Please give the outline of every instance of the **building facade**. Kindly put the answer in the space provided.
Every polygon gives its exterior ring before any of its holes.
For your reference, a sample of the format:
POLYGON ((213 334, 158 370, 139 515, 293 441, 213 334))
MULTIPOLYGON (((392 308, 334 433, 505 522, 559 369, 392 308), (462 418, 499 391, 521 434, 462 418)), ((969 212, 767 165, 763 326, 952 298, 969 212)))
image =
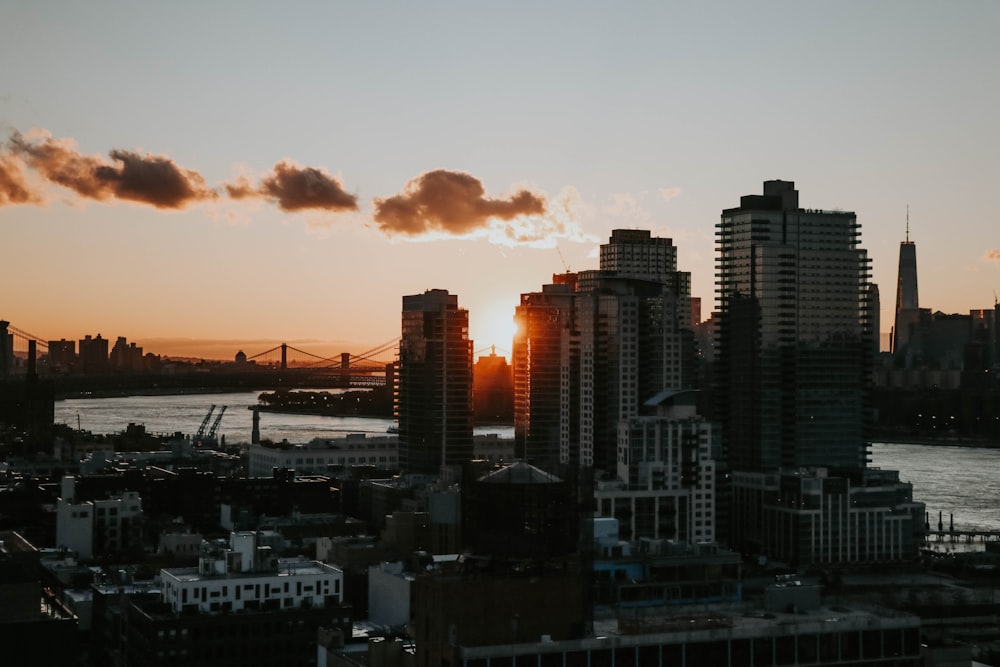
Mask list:
POLYGON ((403 297, 399 366, 395 404, 399 427, 400 465, 405 472, 421 474, 439 474, 446 468, 454 469, 472 458, 472 394, 473 344, 468 335, 468 311, 458 307, 458 298, 444 290, 434 289, 421 294, 403 297))
POLYGON ((899 251, 895 315, 891 343, 891 352, 894 354, 904 351, 912 334, 912 330, 919 318, 919 305, 916 252, 915 244, 909 239, 909 225, 907 220, 907 229, 906 240, 901 242, 899 251))
POLYGON ((513 343, 516 454, 543 467, 559 464, 592 467, 614 475, 616 467, 618 422, 639 415, 643 402, 665 389, 690 387, 694 377, 694 349, 691 319, 690 274, 676 270, 676 250, 670 239, 653 237, 648 230, 614 230, 608 242, 601 246, 601 269, 558 275, 539 292, 523 294, 515 315, 519 330, 513 343))
POLYGON ((724 210, 717 228, 717 285, 719 318, 716 396, 728 463, 733 470, 772 469, 782 467, 823 466, 863 468, 866 461, 866 400, 872 364, 873 336, 869 308, 870 260, 860 244, 860 226, 853 212, 800 209, 794 182, 766 181, 763 195, 742 196, 740 207, 724 210))
POLYGON ((616 479, 599 483, 595 495, 596 515, 602 517, 615 517, 619 520, 621 538, 635 543, 641 540, 673 540, 692 543, 715 542, 715 486, 716 466, 712 457, 713 425, 695 413, 692 391, 666 392, 653 400, 659 405, 657 415, 637 416, 620 423, 618 441, 618 470, 616 479))

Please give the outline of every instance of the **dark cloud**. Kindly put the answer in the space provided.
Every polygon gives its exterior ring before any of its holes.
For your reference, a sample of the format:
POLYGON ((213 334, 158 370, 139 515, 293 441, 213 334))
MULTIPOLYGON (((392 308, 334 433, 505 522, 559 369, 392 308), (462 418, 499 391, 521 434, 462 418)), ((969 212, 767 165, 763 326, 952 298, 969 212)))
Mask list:
POLYGON ((389 234, 419 235, 426 232, 437 231, 459 235, 486 228, 491 219, 509 220, 522 215, 542 216, 546 210, 545 198, 526 190, 521 190, 504 199, 487 198, 481 181, 466 173, 436 170, 424 174, 408 182, 402 193, 387 198, 374 200, 374 219, 381 230, 389 234))
POLYGON ((245 178, 239 178, 235 182, 224 185, 229 195, 233 199, 254 198, 264 198, 274 202, 284 211, 296 211, 310 209, 333 211, 354 211, 358 209, 356 196, 346 192, 339 181, 322 170, 311 167, 302 167, 284 160, 277 164, 269 174, 262 178, 259 185, 255 187, 245 178))
POLYGON ((38 140, 27 139, 17 132, 12 132, 9 145, 27 164, 49 182, 68 188, 83 197, 104 201, 114 198, 151 205, 158 208, 179 209, 190 203, 217 198, 217 193, 207 187, 202 176, 195 171, 183 169, 166 156, 144 155, 124 150, 112 150, 109 154, 110 162, 98 156, 86 156, 77 152, 74 141, 66 139, 59 140, 46 136, 38 140))
POLYGON ((993 261, 1000 262, 1000 249, 991 249, 985 254, 984 259, 988 261, 993 261))
POLYGON ((24 175, 23 162, 15 155, 8 153, 0 153, 0 206, 12 204, 41 203, 44 199, 28 186, 24 175))

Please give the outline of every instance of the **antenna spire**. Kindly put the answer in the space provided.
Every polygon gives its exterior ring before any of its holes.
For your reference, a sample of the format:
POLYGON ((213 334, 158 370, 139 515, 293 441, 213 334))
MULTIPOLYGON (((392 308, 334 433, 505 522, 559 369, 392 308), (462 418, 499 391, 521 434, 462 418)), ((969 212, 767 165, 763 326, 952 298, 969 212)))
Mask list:
POLYGON ((909 206, 907 203, 906 210, 906 243, 910 243, 909 234, 909 206))

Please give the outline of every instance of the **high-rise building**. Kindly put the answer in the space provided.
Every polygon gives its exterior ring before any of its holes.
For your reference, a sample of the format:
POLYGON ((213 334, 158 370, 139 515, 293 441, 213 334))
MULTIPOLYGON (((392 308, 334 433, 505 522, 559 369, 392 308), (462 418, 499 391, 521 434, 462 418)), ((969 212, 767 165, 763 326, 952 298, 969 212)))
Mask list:
POLYGON ((95 338, 87 334, 84 339, 79 339, 79 358, 81 369, 84 373, 97 373, 106 372, 109 364, 109 352, 108 341, 99 334, 95 338))
POLYGON ((514 417, 515 457, 532 461, 545 468, 554 469, 559 462, 561 449, 579 438, 579 374, 578 345, 574 335, 576 293, 569 284, 544 285, 542 291, 521 295, 521 304, 514 309, 517 329, 513 343, 512 363, 514 380, 514 417))
POLYGON ((800 209, 794 183, 778 180, 764 182, 764 194, 743 196, 739 207, 724 210, 717 228, 717 282, 719 321, 717 395, 727 459, 733 470, 820 466, 860 469, 866 464, 865 417, 873 348, 870 315, 870 259, 859 243, 860 227, 853 212, 800 209))
POLYGON ((515 453, 544 467, 557 463, 599 468, 613 475, 617 468, 617 432, 619 421, 638 415, 643 402, 665 389, 690 388, 694 374, 694 348, 691 327, 690 274, 676 270, 676 250, 670 239, 655 237, 647 230, 614 230, 607 244, 601 245, 601 269, 557 276, 539 292, 523 294, 515 316, 518 326, 513 352, 515 383, 515 453))
POLYGON ((726 457, 732 481, 726 517, 720 521, 729 527, 729 545, 746 553, 759 553, 797 565, 821 562, 856 563, 877 560, 906 560, 915 558, 923 529, 923 504, 912 502, 912 486, 900 482, 895 471, 867 470, 867 432, 875 329, 872 309, 878 306, 877 291, 871 287, 868 253, 859 245, 860 227, 853 212, 801 209, 793 182, 766 181, 763 195, 744 196, 739 207, 724 210, 717 231, 718 350, 716 395, 726 457))
POLYGON ((418 295, 404 296, 402 302, 402 328, 396 398, 396 412, 399 426, 400 466, 404 472, 433 475, 441 473, 447 467, 454 468, 473 458, 472 431, 473 344, 468 335, 469 312, 458 307, 458 298, 446 290, 434 289, 418 295))
POLYGON ((904 350, 911 337, 920 317, 919 306, 916 253, 915 244, 909 239, 909 217, 907 213, 907 221, 906 240, 900 243, 898 266, 896 303, 894 324, 891 341, 891 352, 895 354, 904 350))
POLYGON ((6 321, 0 321, 0 376, 10 375, 13 371, 14 365, 13 336, 8 330, 10 323, 6 321))

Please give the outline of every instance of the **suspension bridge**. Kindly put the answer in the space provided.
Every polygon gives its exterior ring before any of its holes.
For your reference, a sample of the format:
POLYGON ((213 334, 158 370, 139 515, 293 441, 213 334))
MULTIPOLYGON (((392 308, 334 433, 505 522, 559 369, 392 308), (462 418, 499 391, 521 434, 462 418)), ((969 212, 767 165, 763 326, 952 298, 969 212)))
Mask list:
MULTIPOLYGON (((391 384, 393 370, 398 357, 399 338, 397 337, 359 353, 343 352, 333 357, 322 355, 283 342, 254 355, 238 354, 234 361, 203 361, 193 366, 216 377, 223 375, 262 379, 262 375, 270 376, 275 382, 301 386, 314 382, 318 386, 373 387, 391 384)), ((15 327, 0 320, 0 376, 15 376, 33 372, 43 375, 88 375, 115 374, 127 369, 130 373, 154 374, 151 369, 117 366, 113 352, 108 359, 108 339, 100 340, 105 346, 101 352, 104 358, 100 364, 88 366, 84 359, 90 354, 84 351, 83 340, 78 351, 75 341, 58 341, 61 345, 15 327), (35 359, 35 368, 29 368, 29 359, 35 359)), ((96 340, 90 338, 88 345, 96 340)))
POLYGON ((293 372, 311 375, 318 380, 332 376, 339 379, 344 386, 382 386, 392 382, 391 373, 398 356, 399 338, 394 338, 359 354, 344 352, 334 357, 326 357, 283 343, 262 352, 246 357, 246 363, 284 372, 293 372))

